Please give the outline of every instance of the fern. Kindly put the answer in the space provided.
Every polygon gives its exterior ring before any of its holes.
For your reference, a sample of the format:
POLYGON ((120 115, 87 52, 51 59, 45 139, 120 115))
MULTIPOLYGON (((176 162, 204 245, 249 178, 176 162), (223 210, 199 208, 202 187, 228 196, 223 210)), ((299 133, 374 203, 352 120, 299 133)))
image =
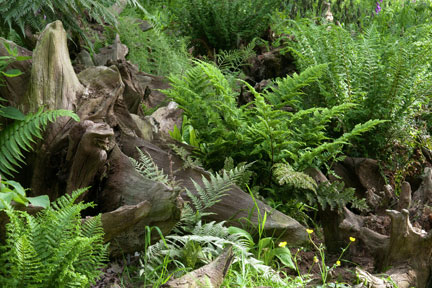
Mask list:
POLYGON ((39 111, 34 114, 27 114, 23 120, 17 120, 0 131, 0 172, 8 175, 12 175, 12 172, 18 172, 14 167, 15 166, 21 167, 19 163, 24 163, 24 156, 21 150, 28 151, 32 150, 32 143, 35 143, 34 138, 42 138, 42 130, 47 126, 48 122, 54 122, 59 117, 70 117, 76 121, 79 121, 79 117, 73 112, 66 110, 43 111, 41 108, 39 111))
MULTIPOLYGON (((249 83, 243 82, 255 99, 248 104, 238 107, 234 97, 235 93, 228 80, 218 68, 210 64, 197 61, 195 66, 182 77, 171 77, 172 89, 163 92, 173 98, 184 110, 196 134, 203 155, 204 165, 218 171, 224 165, 221 160, 231 157, 235 163, 255 161, 254 170, 257 176, 255 184, 262 185, 273 184, 272 168, 275 163, 288 163, 293 169, 290 174, 292 178, 286 178, 293 184, 303 178, 303 174, 295 174, 294 170, 300 173, 309 167, 319 167, 327 165, 327 161, 334 161, 341 155, 342 149, 359 136, 373 129, 384 121, 372 120, 349 129, 346 133, 334 132, 334 123, 342 121, 350 111, 354 110, 359 104, 343 103, 326 108, 320 107, 302 108, 308 105, 301 101, 305 89, 314 87, 321 74, 325 74, 329 66, 325 64, 310 67, 302 73, 277 80, 273 88, 263 93, 258 93, 249 83), (294 113, 283 109, 288 105, 293 105, 298 111, 294 113)), ((305 181, 302 185, 309 188, 305 181)), ((277 192, 274 197, 280 197, 277 192)))
POLYGON ((173 144, 169 147, 182 159, 183 163, 183 167, 184 169, 191 168, 195 168, 199 169, 203 166, 202 165, 201 161, 196 157, 195 157, 183 147, 178 146, 174 144, 173 144))
POLYGON ((0 282, 6 287, 86 287, 95 282, 100 273, 99 269, 107 259, 106 255, 107 246, 103 244, 103 233, 100 216, 95 217, 81 225, 80 211, 94 205, 89 203, 82 203, 74 204, 75 200, 86 190, 81 188, 70 195, 62 196, 48 208, 36 215, 32 216, 23 211, 16 211, 7 203, 5 211, 11 221, 6 225, 7 229, 6 245, 0 248, 0 282))
POLYGON ((218 67, 224 74, 229 75, 231 74, 238 75, 242 72, 242 67, 249 65, 247 62, 248 59, 255 55, 254 49, 258 40, 254 39, 243 49, 225 50, 220 50, 218 54, 215 55, 215 61, 218 67))
MULTIPOLYGON (((91 41, 88 41, 83 28, 87 26, 88 22, 86 12, 91 20, 92 19, 101 24, 107 23, 113 26, 117 24, 115 16, 109 8, 114 4, 118 2, 117 0, 104 0, 100 1, 90 0, 39 0, 35 1, 17 0, 0 0, 0 12, 2 16, 2 23, 0 25, 3 31, 14 30, 24 41, 26 37, 25 29, 29 29, 33 33, 41 31, 47 24, 57 20, 61 20, 66 29, 71 31, 76 34, 79 35, 91 45, 91 41)), ((143 9, 137 0, 126 0, 130 4, 139 7, 143 9)))
POLYGON ((260 36, 268 27, 271 13, 278 1, 260 0, 256 1, 238 0, 222 0, 218 1, 200 0, 182 0, 177 2, 177 5, 172 5, 171 10, 176 17, 176 21, 179 25, 182 32, 187 35, 205 42, 208 47, 204 47, 211 50, 211 48, 227 50, 238 48, 242 42, 249 42, 254 38, 260 36))
MULTIPOLYGON (((212 214, 205 211, 209 208, 220 201, 220 200, 230 188, 242 179, 251 164, 243 164, 229 170, 223 170, 219 173, 209 175, 209 179, 202 175, 202 186, 192 179, 191 179, 197 194, 192 193, 189 189, 185 188, 185 192, 189 198, 192 206, 187 203, 185 203, 180 221, 176 226, 185 225, 190 225, 194 224, 202 218, 212 214)), ((140 157, 138 161, 132 158, 130 160, 134 166, 137 172, 147 179, 165 184, 170 186, 174 189, 182 189, 180 183, 170 179, 163 171, 159 169, 149 156, 137 148, 139 152, 140 157)))
POLYGON ((149 180, 162 183, 166 185, 171 185, 170 180, 166 174, 161 170, 157 166, 146 152, 141 151, 141 149, 137 148, 139 155, 139 159, 138 161, 131 157, 129 158, 132 163, 137 171, 145 178, 149 180))
POLYGON ((317 186, 315 180, 308 175, 302 172, 298 172, 293 169, 289 164, 283 163, 279 163, 274 166, 273 173, 277 180, 280 185, 289 185, 295 188, 311 190, 311 191, 316 192, 317 186))
POLYGON ((187 202, 183 210, 180 222, 189 225, 192 223, 196 223, 201 218, 213 214, 206 211, 209 208, 218 203, 228 190, 240 180, 250 165, 240 165, 228 171, 224 170, 219 173, 209 175, 209 181, 204 175, 202 178, 203 185, 202 186, 193 180, 192 181, 196 191, 196 194, 191 192, 190 190, 186 188, 186 193, 190 200, 192 208, 187 202))
POLYGON ((355 153, 366 153, 373 157, 389 158, 385 153, 388 143, 396 141, 403 143, 413 140, 409 133, 418 129, 422 124, 413 120, 419 115, 429 112, 425 109, 432 91, 432 75, 428 69, 432 63, 430 35, 428 29, 419 25, 403 32, 403 38, 400 33, 381 32, 387 24, 383 23, 375 23, 366 28, 364 34, 336 26, 320 26, 310 22, 291 22, 285 29, 285 33, 294 34, 298 41, 290 43, 289 51, 295 56, 298 68, 304 72, 317 65, 327 65, 324 75, 315 84, 310 86, 308 92, 315 97, 310 99, 307 108, 319 105, 330 108, 348 102, 358 104, 355 108, 347 111, 339 126, 345 132, 355 129, 356 125, 376 119, 382 119, 388 121, 378 126, 373 137, 368 133, 364 134, 366 139, 357 139, 355 153))
POLYGON ((229 245, 233 247, 235 258, 234 262, 239 262, 250 267, 259 273, 260 276, 271 279, 277 283, 282 283, 281 278, 270 266, 264 265, 262 261, 256 259, 250 251, 249 242, 240 234, 230 233, 228 228, 224 226, 224 222, 217 223, 213 222, 203 224, 199 221, 193 228, 190 235, 171 235, 149 247, 143 257, 146 265, 141 268, 144 275, 150 275, 154 272, 151 267, 157 267, 164 262, 165 257, 168 257, 177 268, 183 270, 184 266, 181 263, 186 261, 186 255, 185 251, 189 251, 188 256, 192 253, 198 253, 199 260, 203 265, 213 260, 222 252, 223 248, 229 245), (190 243, 194 243, 193 247, 196 247, 192 251, 187 247, 191 247, 190 243))
POLYGON ((318 204, 323 211, 328 208, 331 210, 337 210, 341 211, 345 206, 350 205, 354 208, 364 211, 368 210, 368 206, 365 199, 360 199, 355 196, 355 189, 351 188, 344 188, 344 183, 336 181, 332 183, 322 183, 318 186, 317 193, 313 195, 310 193, 305 194, 308 201, 312 206, 318 204))
POLYGON ((352 131, 345 133, 340 137, 336 139, 332 142, 326 142, 318 146, 311 149, 307 149, 302 154, 301 152, 298 161, 299 166, 302 167, 320 166, 330 160, 336 158, 341 151, 342 146, 349 144, 352 139, 367 132, 371 130, 378 125, 387 121, 381 120, 369 120, 368 122, 361 124, 357 124, 352 131), (326 151, 331 153, 325 153, 326 151))
MULTIPOLYGON (((122 43, 128 46, 129 50, 127 59, 137 65, 141 71, 157 75, 166 76, 171 74, 182 74, 185 70, 191 66, 187 49, 186 40, 179 36, 173 37, 166 31, 164 31, 164 27, 159 27, 160 22, 153 19, 154 16, 147 13, 141 16, 141 10, 132 7, 124 9, 118 20, 118 32, 121 37, 122 43), (136 19, 144 19, 152 23, 153 28, 147 31, 143 32, 140 27, 140 22, 137 22, 136 19)), ((162 14, 166 9, 161 8, 155 14, 162 14)), ((115 37, 116 29, 112 34, 112 40, 115 37)))
POLYGON ((266 99, 275 107, 273 108, 279 109, 287 105, 297 108, 303 108, 298 106, 302 101, 300 97, 304 95, 304 93, 301 89, 305 87, 310 85, 318 80, 322 75, 327 68, 327 64, 321 64, 308 67, 303 73, 299 74, 295 73, 291 76, 288 76, 284 78, 275 80, 274 83, 276 87, 272 89, 272 91, 265 94, 266 99))

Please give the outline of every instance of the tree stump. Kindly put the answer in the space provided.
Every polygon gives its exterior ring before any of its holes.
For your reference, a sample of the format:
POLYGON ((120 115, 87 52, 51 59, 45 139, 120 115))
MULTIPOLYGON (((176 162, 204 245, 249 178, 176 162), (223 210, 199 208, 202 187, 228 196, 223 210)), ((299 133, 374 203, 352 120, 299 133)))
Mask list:
MULTIPOLYGON (((28 157, 28 168, 22 173, 32 180, 28 183, 34 195, 48 194, 51 200, 79 188, 91 187, 79 200, 94 201, 97 205, 96 210, 85 211, 89 217, 101 212, 103 227, 106 233, 106 240, 111 242, 111 255, 115 256, 144 249, 145 226, 158 226, 164 234, 168 234, 180 218, 184 194, 180 196, 178 190, 145 178, 136 171, 129 158, 138 159, 136 147, 148 153, 156 164, 168 174, 175 176, 182 186, 196 193, 192 180, 202 184, 202 176, 208 177, 208 173, 202 169, 190 168, 184 169, 182 160, 174 155, 167 143, 161 140, 147 141, 137 123, 128 108, 135 112, 138 106, 132 101, 133 105, 126 105, 124 98, 125 86, 122 75, 126 78, 128 87, 144 87, 134 82, 145 78, 130 73, 142 73, 130 68, 131 64, 125 61, 111 62, 117 65, 90 67, 76 75, 70 60, 66 43, 66 34, 60 20, 48 25, 42 33, 33 54, 30 86, 26 94, 20 95, 20 101, 16 101, 16 96, 6 92, 4 97, 12 103, 21 103, 20 108, 26 112, 33 112, 42 107, 53 109, 70 109, 79 115, 81 122, 77 123, 70 119, 64 118, 48 126, 43 138, 36 147, 36 152, 28 157), (124 72, 120 73, 118 67, 124 72)), ((255 206, 249 195, 237 187, 233 187, 224 198, 210 210, 216 214, 210 219, 218 221, 230 220, 237 225, 243 225, 237 219, 246 218, 255 206)), ((258 201, 261 213, 269 212, 265 228, 271 233, 284 234, 282 239, 293 246, 307 241, 306 229, 296 221, 258 201)), ((250 219, 252 223, 259 223, 256 210, 250 219)), ((140 89, 134 92, 139 93, 152 88, 140 89)))

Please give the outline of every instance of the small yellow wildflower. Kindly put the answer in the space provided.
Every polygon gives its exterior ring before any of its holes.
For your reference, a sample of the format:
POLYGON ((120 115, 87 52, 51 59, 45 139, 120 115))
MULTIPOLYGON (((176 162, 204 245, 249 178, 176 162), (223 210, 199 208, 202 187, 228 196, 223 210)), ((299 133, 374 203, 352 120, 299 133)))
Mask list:
POLYGON ((313 261, 314 263, 318 263, 319 261, 317 257, 315 256, 314 255, 313 261))
POLYGON ((356 240, 356 238, 352 237, 349 238, 351 242, 355 242, 356 240))
POLYGON ((280 242, 278 245, 278 246, 283 248, 284 247, 288 244, 287 243, 285 240, 284 242, 280 242))
POLYGON ((306 230, 308 234, 312 234, 314 231, 311 229, 306 229, 306 230))
POLYGON ((341 264, 341 263, 338 259, 336 262, 336 266, 340 266, 341 264))

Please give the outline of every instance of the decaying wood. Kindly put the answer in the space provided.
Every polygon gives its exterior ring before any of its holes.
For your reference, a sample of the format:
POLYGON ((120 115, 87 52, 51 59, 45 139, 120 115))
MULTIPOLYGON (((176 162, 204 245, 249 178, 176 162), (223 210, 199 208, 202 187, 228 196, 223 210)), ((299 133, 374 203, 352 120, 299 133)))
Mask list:
POLYGON ((49 109, 62 109, 73 110, 77 96, 83 91, 83 87, 79 81, 74 71, 69 57, 69 53, 67 45, 67 37, 60 20, 47 25, 41 35, 37 45, 33 53, 33 62, 31 76, 31 86, 26 98, 26 103, 21 107, 24 112, 34 112, 43 106, 49 109))
POLYGON ((142 113, 141 104, 143 104, 147 107, 155 107, 164 102, 167 96, 158 90, 164 89, 168 89, 171 87, 165 78, 153 75, 140 71, 137 66, 127 61, 118 60, 114 62, 109 62, 113 65, 117 66, 120 72, 123 81, 125 85, 125 90, 123 94, 123 97, 129 112, 132 113, 143 116, 142 113))
POLYGON ((404 181, 402 184, 399 201, 398 206, 398 211, 402 211, 404 209, 409 209, 411 202, 412 193, 410 184, 408 182, 404 181))
MULTIPOLYGON (((355 235, 367 248, 375 257, 375 267, 378 272, 384 272, 400 287, 428 287, 427 284, 431 276, 432 256, 432 232, 428 233, 421 229, 412 226, 409 217, 409 212, 405 207, 411 206, 409 193, 411 190, 408 183, 403 183, 399 207, 402 211, 390 210, 386 210, 387 215, 391 217, 390 236, 382 235, 364 227, 362 216, 356 215, 347 209, 345 209, 345 218, 340 226, 341 230, 345 231, 351 235, 355 235)), ((383 280, 363 271, 359 271, 359 277, 367 284, 366 287, 372 287, 376 288, 391 287, 388 281, 383 280)), ((425 188, 428 184, 429 178, 425 177, 423 185, 419 190, 423 193, 425 188)), ((422 198, 427 201, 427 197, 422 198)))
POLYGON ((166 283, 163 287, 172 288, 197 288, 212 287, 216 288, 220 287, 229 268, 232 262, 233 258, 233 254, 232 247, 227 247, 221 255, 212 262, 200 268, 189 273, 178 279, 173 279, 166 283))
MULTIPOLYGON (((181 189, 174 189, 163 184, 147 179, 137 172, 128 157, 138 158, 136 147, 147 152, 158 166, 194 193, 197 193, 192 181, 202 184, 202 176, 209 177, 208 173, 202 169, 190 168, 184 169, 183 160, 173 154, 165 140, 154 140, 150 142, 144 139, 144 130, 138 126, 137 115, 132 116, 130 110, 139 113, 140 103, 160 103, 165 97, 155 89, 169 87, 164 80, 138 71, 130 63, 123 60, 110 61, 111 66, 89 67, 76 75, 70 61, 66 44, 66 34, 60 21, 49 24, 42 33, 33 56, 33 63, 30 88, 26 94, 24 111, 34 111, 43 106, 53 109, 70 109, 79 115, 81 122, 77 123, 68 119, 63 119, 47 127, 44 137, 30 161, 27 173, 32 180, 29 186, 35 195, 48 194, 51 200, 76 189, 91 186, 87 193, 79 199, 97 203, 97 210, 88 213, 103 213, 102 220, 104 229, 110 242, 111 255, 115 256, 144 249, 145 226, 158 226, 164 234, 169 233, 179 219, 185 194, 179 195, 181 189), (126 103, 124 98, 125 90, 125 80, 133 101, 126 103)), ((227 220, 239 226, 250 222, 256 225, 258 220, 255 204, 249 195, 237 187, 232 187, 225 197, 209 211, 215 213, 209 220, 223 221, 227 220)), ((307 235, 304 227, 291 218, 259 201, 258 206, 262 215, 267 212, 268 216, 265 228, 270 234, 285 235, 280 239, 292 245, 296 245, 307 241, 307 235)))
POLYGON ((47 127, 43 143, 39 146, 36 159, 32 161, 33 179, 31 187, 34 195, 48 194, 52 200, 63 194, 82 187, 92 186, 82 198, 96 202, 99 211, 103 212, 103 227, 114 244, 110 245, 113 256, 142 249, 146 225, 158 225, 164 233, 168 233, 179 219, 181 207, 177 193, 161 184, 145 179, 137 173, 126 155, 122 153, 115 140, 116 132, 140 137, 140 132, 127 110, 123 109, 122 96, 124 85, 117 67, 91 67, 80 73, 78 78, 72 68, 66 45, 66 34, 60 22, 53 22, 42 33, 33 57, 32 78, 27 100, 33 104, 27 110, 34 110, 36 105, 45 105, 52 109, 69 109, 75 111, 82 120, 79 124, 65 119, 47 127), (119 221, 106 221, 113 218, 110 215, 130 215, 129 224, 118 227, 119 221), (130 211, 126 213, 117 214, 119 211, 130 211), (138 203, 149 203, 143 206, 138 203))
MULTIPOLYGON (((332 211, 321 211, 321 216, 326 245, 329 250, 346 246, 347 239, 351 236, 359 239, 361 245, 375 257, 375 270, 384 273, 399 287, 426 287, 431 276, 432 232, 428 233, 411 225, 408 209, 411 205, 411 188, 408 182, 403 181, 398 206, 399 211, 393 210, 385 210, 386 214, 391 218, 390 235, 383 235, 368 228, 365 223, 365 217, 355 214, 344 206, 342 215, 332 211), (338 241, 342 242, 345 238, 345 245, 338 245, 338 241)), ((368 199, 373 205, 375 197, 379 197, 379 201, 393 198, 392 188, 385 184, 382 188, 382 192, 376 194, 374 184, 381 188, 381 182, 377 177, 374 181, 370 181, 365 178, 367 167, 375 167, 375 162, 369 159, 352 159, 351 163, 353 167, 358 166, 357 173, 361 173, 360 181, 370 194, 368 199)), ((358 268, 358 276, 362 281, 361 287, 369 287, 378 288, 393 287, 389 281, 371 274, 358 268)), ((418 201, 424 204, 429 203, 430 195, 432 195, 432 169, 426 168, 423 183, 415 196, 418 201)), ((305 171, 318 183, 323 183, 327 181, 326 177, 316 169, 305 171)), ((377 209, 382 206, 378 203, 373 207, 377 209)))
MULTIPOLYGON (((89 120, 85 120, 77 124, 70 130, 69 137, 69 149, 66 161, 67 159, 73 162, 67 183, 66 192, 70 194, 74 191, 80 188, 89 186, 92 182, 97 173, 104 165, 107 159, 107 154, 113 147, 113 141, 114 131, 107 123, 95 123, 89 120), (73 160, 71 156, 74 152, 73 160), (72 151, 76 148, 76 152, 72 151)), ((76 201, 80 201, 85 197, 86 193, 83 193, 76 201)))
MULTIPOLYGON (((130 227, 134 225, 144 218, 149 214, 151 207, 149 201, 144 201, 134 205, 125 205, 113 211, 101 214, 101 218, 102 226, 104 230, 104 238, 105 242, 112 240, 115 236, 126 230, 130 227)), ((87 218, 82 221, 86 221, 90 218, 87 218)))
POLYGON ((421 202, 419 203, 431 204, 432 202, 432 168, 428 167, 427 166, 424 170, 422 183, 419 189, 414 193, 413 198, 413 202, 416 203, 421 202))
MULTIPOLYGON (((158 167, 164 170, 167 175, 173 175, 177 180, 181 180, 181 185, 196 194, 197 192, 193 182, 194 181, 202 186, 202 176, 209 178, 209 173, 201 169, 189 167, 185 169, 183 160, 176 156, 165 143, 154 141, 150 143, 140 138, 132 137, 123 134, 119 141, 122 146, 124 153, 133 158, 138 158, 138 153, 136 147, 148 153, 158 167)), ((247 227, 251 224, 256 228, 259 223, 258 212, 250 195, 246 193, 236 186, 233 186, 220 201, 207 210, 213 213, 205 219, 212 221, 226 221, 231 225, 247 227)), ((280 237, 280 241, 287 241, 289 245, 300 245, 308 241, 306 230, 300 223, 288 216, 272 208, 261 201, 256 201, 262 217, 266 211, 268 213, 264 229, 270 234, 280 237)), ((190 199, 184 192, 181 197, 187 201, 190 199)))
POLYGON ((101 66, 105 65, 110 61, 125 60, 125 58, 129 51, 127 46, 121 43, 120 40, 120 35, 116 34, 114 42, 112 45, 102 48, 101 48, 99 53, 94 56, 94 61, 95 65, 101 66))

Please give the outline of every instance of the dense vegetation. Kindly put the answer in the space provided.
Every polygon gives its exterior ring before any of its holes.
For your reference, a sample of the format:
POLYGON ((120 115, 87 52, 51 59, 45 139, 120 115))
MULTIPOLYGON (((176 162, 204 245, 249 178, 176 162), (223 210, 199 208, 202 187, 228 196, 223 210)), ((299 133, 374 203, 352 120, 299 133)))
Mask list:
MULTIPOLYGON (((206 210, 220 199, 234 183, 248 191, 253 199, 261 199, 319 232, 319 212, 341 210, 345 205, 362 212, 370 208, 354 189, 346 187, 333 171, 334 165, 348 156, 378 159, 382 170, 387 170, 387 182, 393 185, 398 195, 402 181, 413 173, 413 167, 422 165, 425 156, 418 154, 423 148, 431 149, 432 119, 430 115, 432 88, 432 4, 428 1, 389 1, 333 0, 329 1, 249 0, 178 0, 162 1, 132 0, 120 15, 115 16, 109 7, 118 1, 69 0, 65 1, 0 1, 0 35, 32 50, 35 36, 50 22, 61 18, 75 50, 86 49, 92 54, 113 40, 117 32, 129 49, 128 59, 145 72, 166 77, 172 85, 164 93, 184 110, 182 127, 176 127, 171 134, 173 139, 193 147, 193 153, 178 146, 172 147, 189 167, 202 166, 213 173, 201 185, 194 183, 199 193, 197 197, 187 191, 192 203, 186 204, 181 219, 172 235, 159 235, 162 240, 152 243, 157 227, 148 227, 139 264, 129 266, 122 277, 125 285, 156 287, 212 261, 230 244, 236 257, 222 287, 306 287, 313 277, 301 272, 299 249, 295 255, 282 241, 262 232, 268 211, 258 211, 261 223, 255 234, 246 228, 225 227, 222 223, 205 223, 206 210), (272 79, 256 79, 247 74, 255 56, 276 51, 281 55, 292 57, 296 69, 272 79), (330 184, 317 184, 310 174, 312 168, 337 179, 330 184), (90 29, 96 23, 105 25, 103 36, 90 29), (143 32, 137 20, 149 22, 153 28, 143 32), (263 80, 268 80, 264 88, 258 85, 263 80)), ((0 281, 9 287, 86 287, 95 282, 107 255, 99 216, 81 223, 80 212, 93 204, 75 203, 82 190, 60 199, 35 216, 15 209, 11 202, 48 207, 47 197, 28 198, 24 189, 12 179, 25 159, 24 151, 30 151, 43 128, 60 116, 69 116, 78 121, 78 117, 70 111, 46 111, 25 115, 16 109, 0 104, 0 208, 10 218, 5 239, 0 239, 0 281)), ((352 287, 342 279, 329 279, 331 272, 340 266, 344 254, 355 241, 353 237, 330 264, 324 247, 308 228, 310 246, 303 249, 317 254, 309 270, 319 274, 319 281, 310 282, 323 287, 352 287)), ((133 163, 142 176, 179 190, 179 183, 158 169, 148 155, 141 154, 141 161, 133 163)), ((1 77, 16 77, 20 71, 5 71, 9 62, 26 60, 7 46, 10 56, 0 58, 1 77)), ((144 115, 150 108, 142 106, 144 115)))

